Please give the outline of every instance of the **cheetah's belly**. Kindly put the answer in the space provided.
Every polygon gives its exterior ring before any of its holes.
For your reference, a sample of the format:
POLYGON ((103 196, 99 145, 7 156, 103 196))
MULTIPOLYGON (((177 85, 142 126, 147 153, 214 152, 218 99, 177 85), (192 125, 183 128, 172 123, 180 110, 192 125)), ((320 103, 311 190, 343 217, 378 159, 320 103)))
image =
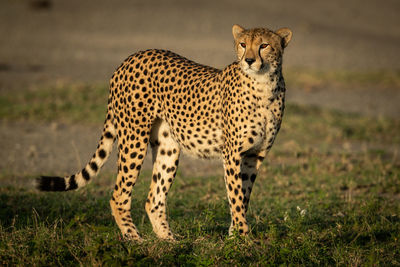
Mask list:
POLYGON ((189 126, 193 123, 180 124, 176 125, 172 125, 172 123, 168 123, 171 133, 175 140, 179 145, 183 151, 191 155, 196 157, 209 159, 210 158, 220 158, 223 144, 222 131, 220 128, 215 125, 210 124, 210 120, 208 118, 207 120, 197 121, 193 127, 189 126))

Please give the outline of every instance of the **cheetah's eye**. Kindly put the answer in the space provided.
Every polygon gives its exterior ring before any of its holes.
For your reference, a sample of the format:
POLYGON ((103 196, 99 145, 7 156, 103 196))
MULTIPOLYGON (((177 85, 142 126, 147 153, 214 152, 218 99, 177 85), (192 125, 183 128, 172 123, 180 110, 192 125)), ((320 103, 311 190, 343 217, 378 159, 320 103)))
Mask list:
POLYGON ((241 44, 240 42, 241 47, 246 48, 246 44, 242 42, 241 44))
POLYGON ((263 49, 268 47, 269 45, 270 44, 266 44, 264 43, 260 45, 260 48, 263 49))

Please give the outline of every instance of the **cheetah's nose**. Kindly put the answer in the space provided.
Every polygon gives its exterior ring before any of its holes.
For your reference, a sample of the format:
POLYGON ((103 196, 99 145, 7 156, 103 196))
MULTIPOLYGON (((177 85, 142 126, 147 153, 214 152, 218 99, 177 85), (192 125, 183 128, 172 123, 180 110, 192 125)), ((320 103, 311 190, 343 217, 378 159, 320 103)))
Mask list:
POLYGON ((248 64, 249 66, 253 65, 251 64, 255 62, 255 59, 251 58, 246 58, 245 60, 248 64))

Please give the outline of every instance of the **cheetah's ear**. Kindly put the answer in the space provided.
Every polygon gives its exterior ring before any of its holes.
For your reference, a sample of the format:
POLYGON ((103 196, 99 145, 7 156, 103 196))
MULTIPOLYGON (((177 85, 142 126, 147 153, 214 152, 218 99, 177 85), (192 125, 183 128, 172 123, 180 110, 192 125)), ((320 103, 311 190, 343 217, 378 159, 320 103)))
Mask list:
POLYGON ((235 40, 239 37, 239 36, 245 29, 239 25, 235 24, 236 25, 233 25, 232 29, 232 33, 235 40))
POLYGON ((288 28, 280 28, 282 29, 278 29, 276 32, 282 39, 282 45, 284 49, 288 44, 290 41, 292 37, 292 31, 288 28))

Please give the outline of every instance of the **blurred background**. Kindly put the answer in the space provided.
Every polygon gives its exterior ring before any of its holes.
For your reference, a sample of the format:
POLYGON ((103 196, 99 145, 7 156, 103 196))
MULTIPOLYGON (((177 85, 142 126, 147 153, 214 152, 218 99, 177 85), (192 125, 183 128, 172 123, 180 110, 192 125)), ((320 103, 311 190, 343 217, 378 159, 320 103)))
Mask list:
POLYGON ((247 27, 267 27, 274 30, 288 26, 293 32, 293 37, 284 54, 284 72, 287 83, 287 95, 288 103, 331 109, 375 118, 386 117, 393 119, 400 118, 400 86, 400 2, 396 0, 281 1, 277 0, 262 1, 216 0, 189 1, 183 0, 160 1, 104 0, 88 1, 72 0, 1 0, 0 5, 0 86, 3 156, 9 159, 1 167, 23 170, 75 170, 78 162, 85 162, 96 144, 105 106, 108 80, 122 61, 136 51, 152 48, 168 49, 203 64, 223 68, 234 61, 233 43, 231 28, 234 23, 247 27), (92 128, 83 127, 92 113, 99 117, 92 120, 96 126, 92 128), (17 163, 20 155, 26 155, 25 163, 17 163), (70 144, 74 136, 76 144, 70 144), (67 154, 72 156, 63 160, 67 154), (70 125, 62 126, 65 121, 70 125))
POLYGON ((398 90, 392 90, 400 69, 400 19, 399 14, 400 2, 396 0, 385 0, 291 1, 254 1, 222 0, 186 1, 182 0, 162 1, 100 0, 96 1, 60 0, 1 0, 0 5, 0 91, 22 89, 63 82, 95 82, 106 83, 114 70, 128 56, 136 51, 151 48, 168 49, 201 63, 222 68, 234 60, 231 26, 236 23, 246 27, 291 28, 294 34, 284 58, 284 67, 287 72, 289 100, 324 105, 347 110, 372 114, 400 115, 397 105, 400 101, 398 90), (336 93, 339 86, 333 86, 333 82, 339 83, 346 79, 367 79, 359 88, 344 92, 336 93), (368 74, 377 80, 381 75, 390 84, 379 84, 379 88, 389 90, 377 92, 375 79, 373 86, 368 85, 368 74), (389 92, 391 97, 380 100, 380 96, 389 92), (332 95, 327 90, 335 91, 332 95))

